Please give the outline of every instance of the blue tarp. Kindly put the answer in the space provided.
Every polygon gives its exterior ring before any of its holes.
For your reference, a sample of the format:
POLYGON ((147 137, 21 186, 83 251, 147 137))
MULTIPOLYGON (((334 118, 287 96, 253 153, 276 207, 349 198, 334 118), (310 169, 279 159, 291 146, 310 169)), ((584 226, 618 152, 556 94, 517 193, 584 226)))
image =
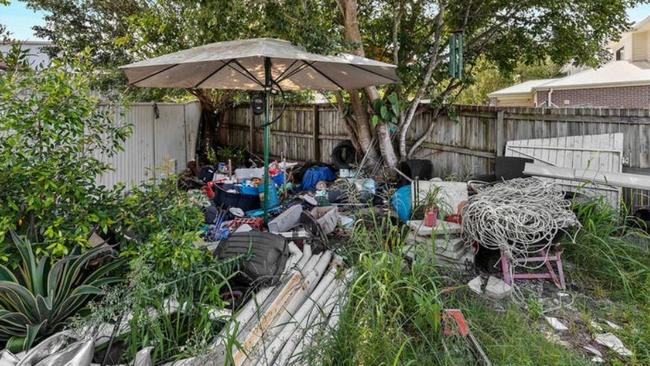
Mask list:
POLYGON ((328 167, 322 166, 313 166, 308 169, 305 173, 302 180, 301 186, 303 190, 315 190, 316 184, 320 181, 324 181, 331 182, 335 180, 336 176, 332 170, 328 167))
POLYGON ((412 210, 411 203, 411 185, 406 185, 399 188, 394 194, 391 198, 391 204, 393 208, 397 213, 398 217, 404 222, 408 221, 410 219, 412 210))

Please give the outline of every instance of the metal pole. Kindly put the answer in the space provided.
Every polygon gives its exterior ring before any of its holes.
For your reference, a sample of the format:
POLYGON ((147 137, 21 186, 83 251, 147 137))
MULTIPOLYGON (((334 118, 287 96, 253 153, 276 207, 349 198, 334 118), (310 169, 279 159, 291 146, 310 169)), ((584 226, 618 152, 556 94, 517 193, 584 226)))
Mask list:
POLYGON ((265 107, 264 114, 263 152, 264 156, 264 197, 263 202, 264 218, 264 222, 268 223, 269 186, 270 182, 269 169, 269 163, 270 127, 270 109, 269 102, 271 91, 271 60, 267 56, 264 60, 265 78, 264 103, 265 107))

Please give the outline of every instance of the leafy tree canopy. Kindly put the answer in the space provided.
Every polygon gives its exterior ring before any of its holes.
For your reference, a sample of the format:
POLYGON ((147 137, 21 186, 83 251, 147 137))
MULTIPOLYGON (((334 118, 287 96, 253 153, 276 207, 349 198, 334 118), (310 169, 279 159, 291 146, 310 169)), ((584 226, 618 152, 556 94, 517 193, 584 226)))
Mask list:
MULTIPOLYGON (((605 58, 604 47, 607 42, 618 37, 629 25, 625 10, 648 0, 330 0, 237 0, 192 1, 188 0, 125 0, 118 2, 107 0, 23 0, 33 8, 50 12, 46 25, 37 29, 38 35, 53 40, 61 50, 75 52, 88 46, 93 47, 96 63, 112 70, 121 64, 212 42, 255 37, 271 37, 287 39, 312 51, 330 53, 345 50, 396 64, 402 83, 389 86, 381 93, 368 89, 365 98, 350 97, 354 117, 348 124, 352 136, 365 136, 361 147, 368 150, 372 118, 366 115, 371 108, 359 104, 395 93, 407 108, 402 108, 397 127, 400 159, 408 158, 431 131, 416 137, 416 142, 408 149, 408 131, 421 99, 430 99, 435 108, 454 102, 463 90, 474 81, 474 70, 483 58, 501 72, 510 73, 520 64, 532 65, 548 60, 558 65, 569 63, 596 65, 605 58), (448 78, 449 37, 454 31, 464 34, 464 77, 460 80, 448 78)), ((191 91, 207 109, 215 110, 233 98, 233 93, 221 92, 191 91)), ((141 89, 136 93, 148 93, 148 98, 158 98, 171 93, 141 89)), ((123 76, 116 73, 108 79, 124 85, 123 76)), ((382 155, 391 154, 393 150, 380 143, 382 155)), ((381 138, 387 143, 390 139, 385 133, 381 138)), ((384 156, 392 164, 396 157, 384 156)))

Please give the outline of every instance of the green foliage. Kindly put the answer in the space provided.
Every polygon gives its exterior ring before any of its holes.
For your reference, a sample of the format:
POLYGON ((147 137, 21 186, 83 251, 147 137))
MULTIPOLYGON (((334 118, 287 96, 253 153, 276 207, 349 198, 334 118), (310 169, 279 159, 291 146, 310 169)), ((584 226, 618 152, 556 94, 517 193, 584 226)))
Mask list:
POLYGON ((32 251, 32 243, 24 240, 12 232, 13 241, 20 255, 21 265, 15 272, 0 264, 0 344, 5 343, 12 352, 19 352, 30 348, 36 341, 61 329, 65 321, 81 309, 91 297, 102 294, 102 288, 121 280, 116 277, 107 277, 107 275, 125 263, 120 260, 113 260, 90 270, 91 262, 104 258, 113 250, 105 246, 91 249, 79 255, 73 253, 57 261, 50 266, 50 258, 43 256, 37 258, 32 251))
POLYGON ((132 360, 136 352, 147 346, 154 346, 153 358, 158 362, 172 361, 192 356, 204 351, 224 324, 226 319, 214 320, 210 318, 210 311, 223 309, 226 304, 219 295, 228 289, 228 281, 235 273, 235 260, 219 262, 211 258, 204 261, 194 261, 190 267, 161 275, 157 268, 157 263, 149 261, 150 256, 144 256, 133 260, 130 282, 132 286, 129 290, 126 302, 131 305, 130 311, 134 318, 129 322, 130 330, 125 339, 128 345, 127 358, 132 360), (169 312, 170 299, 181 305, 181 310, 174 313, 169 312))
POLYGON ((507 304, 504 309, 494 309, 494 304, 488 299, 479 298, 476 294, 467 289, 450 294, 444 301, 446 308, 460 308, 468 322, 471 330, 494 365, 527 365, 532 366, 561 365, 586 366, 591 364, 588 359, 566 347, 554 343, 546 338, 540 325, 516 304, 507 304))
POLYGON ((115 222, 110 212, 117 194, 96 183, 96 178, 111 168, 96 156, 110 157, 121 149, 121 144, 130 132, 130 126, 115 126, 109 115, 109 109, 100 107, 98 98, 92 88, 94 77, 83 61, 67 62, 54 60, 50 67, 37 71, 8 72, 0 77, 0 187, 0 247, 5 247, 9 241, 7 232, 12 229, 28 237, 31 241, 45 244, 36 248, 37 254, 45 252, 59 258, 78 245, 84 247, 93 228, 98 227, 103 230, 115 222))
POLYGON ((599 286, 618 297, 641 300, 650 303, 650 258, 648 247, 650 240, 650 236, 641 230, 625 225, 626 218, 617 210, 612 208, 603 198, 576 204, 574 209, 583 227, 576 234, 575 243, 566 244, 567 257, 591 278, 598 280, 599 286))
MULTIPOLYGON (((29 50, 25 48, 24 50, 19 42, 14 42, 8 51, 4 53, 0 52, 0 61, 4 63, 6 68, 11 72, 20 71, 26 71, 29 67, 28 58, 27 58, 29 50)), ((2 29, 0 24, 0 38, 3 33, 2 29)))
POLYGON ((463 364, 465 347, 456 343, 457 339, 443 339, 440 327, 442 305, 438 285, 441 279, 432 262, 425 261, 410 263, 401 255, 404 245, 402 231, 387 218, 373 217, 367 218, 367 225, 361 224, 355 227, 352 238, 344 250, 349 261, 354 264, 355 273, 347 292, 347 303, 342 310, 339 328, 320 342, 318 349, 310 350, 305 356, 326 365, 350 365, 463 364))
POLYGON ((225 261, 218 261, 207 255, 198 260, 192 261, 187 268, 178 267, 162 272, 158 259, 158 243, 148 243, 140 247, 140 255, 131 259, 131 268, 127 286, 116 287, 99 302, 91 305, 92 311, 89 316, 79 321, 77 325, 86 328, 103 323, 115 323, 128 318, 128 332, 123 332, 115 341, 116 345, 121 344, 123 349, 122 362, 126 364, 132 362, 136 353, 144 347, 153 346, 152 357, 156 365, 205 353, 208 347, 228 319, 227 317, 215 318, 214 313, 228 305, 221 299, 220 294, 229 291, 229 281, 236 273, 237 258, 225 261))
POLYGON ((396 126, 399 122, 401 114, 399 99, 396 93, 393 92, 385 97, 384 99, 379 99, 375 100, 373 106, 374 114, 372 117, 372 122, 375 126, 380 123, 385 123, 394 126, 396 126))
POLYGON ((204 252, 194 247, 194 243, 200 240, 199 231, 203 221, 203 215, 200 208, 192 202, 187 192, 177 189, 175 176, 170 176, 157 182, 152 180, 144 183, 124 198, 119 216, 117 216, 118 230, 128 238, 121 252, 121 256, 132 257, 140 257, 152 262, 154 270, 163 273, 169 273, 190 268, 196 262, 202 262, 205 256, 204 252))

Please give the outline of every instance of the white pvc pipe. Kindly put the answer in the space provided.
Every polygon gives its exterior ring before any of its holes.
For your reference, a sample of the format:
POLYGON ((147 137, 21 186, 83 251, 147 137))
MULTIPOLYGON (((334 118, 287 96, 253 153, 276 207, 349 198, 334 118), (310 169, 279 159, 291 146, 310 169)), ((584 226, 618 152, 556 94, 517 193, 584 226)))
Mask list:
POLYGON ((273 319, 268 325, 258 324, 257 334, 261 332, 260 337, 256 337, 255 333, 251 337, 247 337, 247 342, 249 347, 246 351, 250 353, 255 351, 258 343, 261 339, 263 348, 265 342, 262 338, 274 337, 287 323, 290 319, 291 315, 295 313, 305 300, 308 295, 314 290, 325 271, 332 258, 332 251, 327 251, 311 258, 305 267, 305 275, 297 289, 293 293, 291 297, 285 301, 276 305, 280 307, 275 314, 271 313, 271 309, 265 313, 263 317, 271 316, 273 319), (319 257, 315 263, 314 257, 319 257), (309 265, 314 262, 313 266, 309 265))
POLYGON ((298 263, 298 267, 302 268, 307 262, 312 255, 312 252, 311 245, 307 244, 306 243, 303 247, 303 255, 298 263))
POLYGON ((336 328, 340 315, 340 311, 345 302, 345 298, 347 285, 352 276, 352 271, 347 270, 344 279, 340 281, 336 281, 337 287, 327 303, 324 307, 324 311, 317 313, 317 315, 306 327, 307 330, 296 346, 290 358, 300 355, 303 351, 304 348, 309 347, 312 343, 314 338, 321 329, 323 329, 323 326, 318 326, 326 317, 330 317, 325 329, 332 330, 336 328))
POLYGON ((284 326, 272 340, 271 344, 263 348, 264 354, 261 359, 273 361, 278 353, 282 350, 284 346, 292 336, 297 327, 303 320, 314 308, 317 305, 320 298, 335 278, 336 272, 336 267, 330 267, 330 269, 318 284, 314 291, 310 294, 297 311, 284 326))
POLYGON ((322 312, 326 302, 332 297, 335 291, 339 288, 338 281, 334 279, 329 283, 327 287, 319 297, 315 301, 310 303, 306 302, 298 312, 304 312, 304 314, 297 314, 296 318, 301 317, 295 320, 300 323, 296 325, 293 331, 280 351, 274 363, 276 365, 285 365, 289 360, 292 355, 295 348, 306 332, 306 327, 318 313, 322 312))

